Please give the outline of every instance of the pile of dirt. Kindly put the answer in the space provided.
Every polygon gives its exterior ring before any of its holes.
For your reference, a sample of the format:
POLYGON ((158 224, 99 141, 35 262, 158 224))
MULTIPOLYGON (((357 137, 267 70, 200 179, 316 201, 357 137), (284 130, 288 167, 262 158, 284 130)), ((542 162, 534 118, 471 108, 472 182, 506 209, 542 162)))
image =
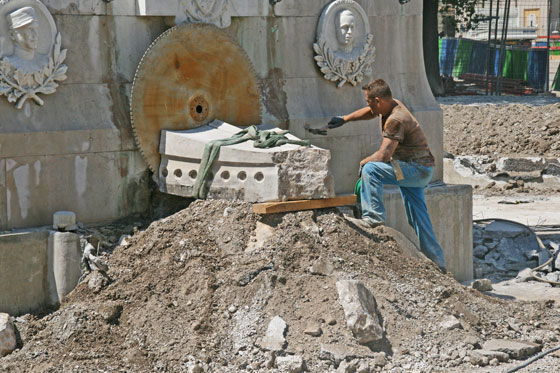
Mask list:
MULTIPOLYGON (((366 233, 348 224, 338 208, 264 216, 252 214, 250 204, 221 201, 195 201, 187 208, 138 231, 108 256, 110 268, 106 277, 95 271, 75 289, 58 311, 45 315, 26 315, 15 320, 23 346, 0 361, 0 372, 275 372, 282 356, 301 356, 308 372, 389 372, 474 371, 496 367, 478 368, 471 364, 489 364, 488 359, 476 358, 474 352, 487 339, 509 339, 534 342, 544 349, 553 347, 560 331, 560 305, 554 302, 520 303, 493 298, 459 284, 449 274, 444 275, 430 262, 405 255, 387 228, 380 227, 366 233), (348 328, 335 283, 343 279, 360 280, 373 294, 385 334, 384 340, 360 346, 348 328), (269 323, 277 315, 287 323, 286 347, 274 354, 259 347, 269 323)), ((551 372, 559 363, 559 359, 540 360, 551 372)))
POLYGON ((513 156, 522 157, 529 156, 560 157, 560 144, 558 140, 560 132, 560 103, 539 106, 529 104, 513 103, 508 105, 480 105, 442 104, 444 119, 444 150, 454 155, 488 155, 495 158, 506 156, 513 156))

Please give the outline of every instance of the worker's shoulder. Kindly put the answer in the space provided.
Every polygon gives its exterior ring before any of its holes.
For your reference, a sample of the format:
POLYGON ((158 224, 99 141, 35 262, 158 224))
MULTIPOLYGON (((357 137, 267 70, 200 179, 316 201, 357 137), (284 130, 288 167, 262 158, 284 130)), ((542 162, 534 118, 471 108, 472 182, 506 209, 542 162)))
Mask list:
POLYGON ((388 118, 388 120, 395 120, 401 122, 406 122, 413 121, 414 119, 412 115, 403 103, 398 100, 394 98, 394 100, 397 104, 393 109, 391 113, 388 118))

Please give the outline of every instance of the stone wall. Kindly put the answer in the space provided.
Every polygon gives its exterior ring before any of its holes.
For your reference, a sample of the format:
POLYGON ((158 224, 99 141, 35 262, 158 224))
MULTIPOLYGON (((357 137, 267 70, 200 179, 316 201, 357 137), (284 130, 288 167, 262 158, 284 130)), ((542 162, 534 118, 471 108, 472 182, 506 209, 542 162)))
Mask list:
MULTIPOLYGON (((145 164, 136 148, 130 125, 128 98, 135 70, 145 50, 156 37, 173 24, 175 17, 193 0, 120 0, 107 3, 99 0, 44 0, 62 36, 62 47, 67 49, 68 76, 55 93, 44 97, 45 105, 40 107, 31 102, 18 111, 2 97, 0 101, 0 229, 47 225, 54 211, 65 210, 75 211, 79 221, 90 222, 109 220, 145 209, 148 203, 147 174, 145 164)), ((222 20, 231 24, 222 30, 238 40, 249 56, 262 83, 263 122, 290 129, 297 137, 311 138, 313 144, 331 150, 336 192, 352 192, 360 159, 372 153, 380 143, 378 120, 353 123, 330 132, 328 137, 310 136, 302 129, 305 123, 319 128, 332 116, 344 114, 365 105, 361 89, 347 84, 340 88, 323 78, 313 58, 319 17, 328 0, 283 0, 272 6, 270 0, 229 0, 227 11, 222 20)), ((432 96, 424 73, 421 36, 422 20, 422 1, 415 0, 401 6, 396 0, 358 0, 368 17, 376 51, 372 76, 386 79, 392 88, 394 96, 403 100, 415 114, 423 126, 438 164, 434 179, 442 179, 442 112, 432 96)))

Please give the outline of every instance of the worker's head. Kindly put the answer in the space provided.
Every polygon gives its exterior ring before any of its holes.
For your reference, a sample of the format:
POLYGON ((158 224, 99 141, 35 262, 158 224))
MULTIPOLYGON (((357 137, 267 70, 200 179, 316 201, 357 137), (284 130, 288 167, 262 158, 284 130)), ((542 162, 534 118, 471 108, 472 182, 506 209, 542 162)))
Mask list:
POLYGON ((393 103, 391 90, 387 84, 383 79, 376 79, 371 81, 362 87, 366 101, 367 105, 371 108, 372 112, 377 115, 384 115, 390 112, 392 108, 393 103))

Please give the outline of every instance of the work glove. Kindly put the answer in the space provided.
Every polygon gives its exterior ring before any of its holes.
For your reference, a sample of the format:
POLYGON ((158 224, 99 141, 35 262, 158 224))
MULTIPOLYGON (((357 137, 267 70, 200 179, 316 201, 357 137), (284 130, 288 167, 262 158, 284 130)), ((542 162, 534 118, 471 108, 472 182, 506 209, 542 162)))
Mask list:
POLYGON ((337 116, 333 116, 328 123, 328 127, 329 129, 333 129, 341 126, 345 124, 345 119, 344 121, 343 117, 337 116))

